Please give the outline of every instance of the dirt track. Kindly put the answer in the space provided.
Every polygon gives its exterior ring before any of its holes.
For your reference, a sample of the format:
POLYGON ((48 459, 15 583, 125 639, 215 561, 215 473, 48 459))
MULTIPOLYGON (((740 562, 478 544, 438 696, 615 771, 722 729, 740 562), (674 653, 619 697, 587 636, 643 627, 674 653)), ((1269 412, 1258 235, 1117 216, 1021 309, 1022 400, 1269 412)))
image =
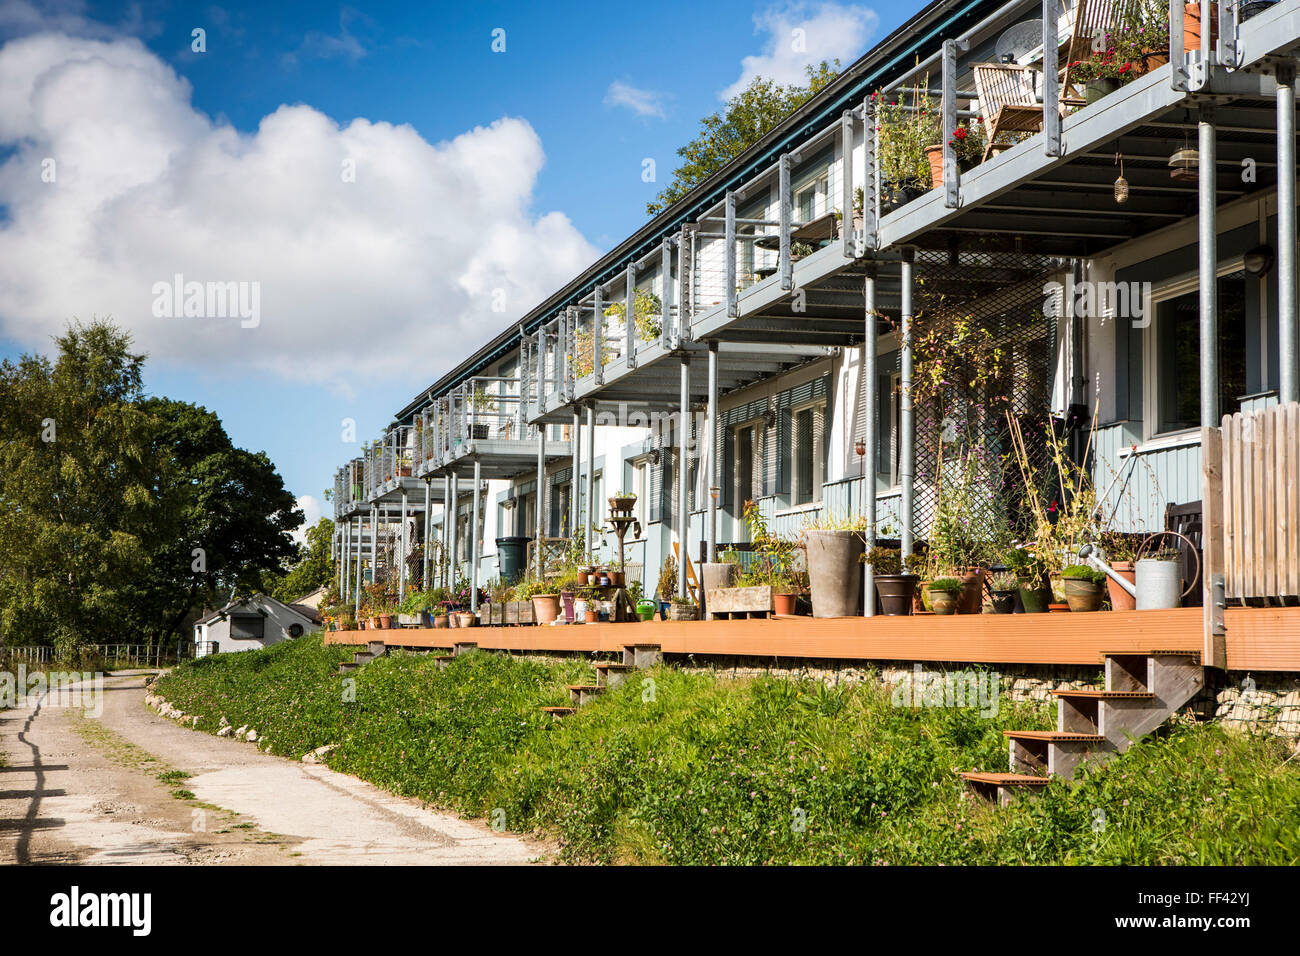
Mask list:
POLYGON ((148 709, 143 703, 145 671, 106 676, 101 717, 86 716, 82 710, 34 701, 0 714, 0 860, 5 863, 355 865, 447 864, 522 864, 550 855, 548 847, 431 810, 329 769, 266 755, 250 744, 186 729, 148 709))

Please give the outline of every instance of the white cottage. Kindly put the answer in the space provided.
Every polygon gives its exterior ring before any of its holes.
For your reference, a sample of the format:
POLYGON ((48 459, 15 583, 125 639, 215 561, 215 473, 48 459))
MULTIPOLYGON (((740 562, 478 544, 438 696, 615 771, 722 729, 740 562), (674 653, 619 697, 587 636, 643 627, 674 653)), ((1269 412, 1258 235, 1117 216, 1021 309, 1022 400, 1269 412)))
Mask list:
POLYGON ((238 599, 198 620, 193 627, 197 658, 220 652, 254 650, 296 638, 320 628, 315 609, 303 604, 287 604, 269 596, 259 593, 252 596, 238 599))

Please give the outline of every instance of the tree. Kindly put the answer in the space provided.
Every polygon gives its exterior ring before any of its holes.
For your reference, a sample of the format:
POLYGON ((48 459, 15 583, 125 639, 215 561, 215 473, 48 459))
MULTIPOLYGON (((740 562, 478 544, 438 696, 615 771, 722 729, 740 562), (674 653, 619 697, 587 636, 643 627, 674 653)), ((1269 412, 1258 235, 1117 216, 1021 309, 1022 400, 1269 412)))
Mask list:
POLYGON ((323 586, 332 586, 336 576, 335 562, 331 557, 331 548, 334 531, 334 522, 323 516, 306 534, 306 546, 301 548, 298 562, 273 588, 271 595, 282 601, 291 602, 323 586))
POLYGON ((806 66, 807 85, 784 85, 757 76, 746 88, 726 102, 722 110, 701 120, 702 130, 698 136, 676 152, 685 162, 675 170, 673 181, 647 206, 650 216, 659 213, 683 197, 694 187, 756 143, 790 113, 833 80, 839 74, 839 60, 806 66))
POLYGON ((59 353, 54 363, 35 355, 0 364, 0 571, 0 634, 9 643, 53 643, 66 650, 82 643, 158 640, 175 634, 191 610, 227 590, 255 582, 297 553, 290 535, 303 518, 267 456, 235 448, 214 413, 186 403, 142 396, 143 355, 131 352, 129 334, 104 321, 83 326, 74 322, 55 342, 59 353))

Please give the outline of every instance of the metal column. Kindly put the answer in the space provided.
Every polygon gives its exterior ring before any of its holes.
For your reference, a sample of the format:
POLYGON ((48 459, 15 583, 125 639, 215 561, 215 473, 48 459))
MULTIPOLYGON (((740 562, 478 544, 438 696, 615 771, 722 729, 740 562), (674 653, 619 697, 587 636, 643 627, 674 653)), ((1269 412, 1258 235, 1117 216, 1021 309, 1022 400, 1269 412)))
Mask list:
POLYGON ((904 251, 901 267, 900 428, 899 474, 901 489, 901 553, 903 558, 912 553, 914 542, 914 506, 915 436, 912 399, 913 352, 912 337, 913 253, 910 249, 904 251))
POLYGON ((1199 154, 1198 173, 1199 278, 1200 346, 1200 396, 1201 426, 1214 427, 1219 424, 1219 390, 1217 292, 1217 207, 1216 184, 1217 156, 1213 105, 1202 106, 1198 123, 1199 154))
POLYGON ((584 514, 584 537, 585 559, 589 559, 592 548, 592 539, 595 513, 594 486, 595 442, 595 413, 593 404, 587 407, 587 460, 586 483, 586 506, 584 514))
POLYGON ((399 566, 399 583, 398 598, 399 602, 405 599, 406 587, 406 560, 409 542, 407 525, 408 519, 408 493, 404 485, 401 490, 401 523, 400 550, 398 562, 399 566))
POLYGON ((582 426, 580 412, 575 408, 573 415, 571 438, 571 472, 569 514, 570 535, 575 541, 578 537, 581 521, 581 510, 579 506, 581 485, 580 475, 581 467, 581 430, 582 426))
POLYGON ((341 526, 341 549, 342 553, 340 562, 341 578, 338 589, 341 601, 345 601, 351 589, 351 571, 350 562, 351 556, 350 552, 351 544, 351 523, 350 519, 341 526))
MULTIPOLYGON (((865 305, 863 359, 860 373, 863 379, 864 407, 863 411, 864 459, 869 459, 871 468, 862 470, 862 485, 861 498, 866 525, 866 548, 868 556, 876 544, 877 530, 877 507, 875 482, 877 454, 877 346, 876 301, 876 276, 874 268, 869 267, 864 280, 864 299, 865 305)), ((869 560, 864 565, 864 616, 874 616, 875 608, 874 569, 869 560)))
POLYGON ((1293 64, 1277 67, 1276 75, 1277 119, 1278 228, 1277 257, 1279 328, 1279 402, 1286 403, 1300 401, 1300 325, 1297 318, 1297 233, 1296 210, 1296 106, 1294 90, 1296 70, 1293 64))
POLYGON ((447 587, 454 588, 458 574, 458 543, 457 539, 458 525, 457 517, 459 488, 458 483, 458 475, 453 472, 450 476, 450 483, 449 506, 444 512, 448 530, 448 554, 449 566, 447 587))
POLYGON ((718 438, 717 400, 718 396, 718 343, 712 340, 709 344, 708 358, 707 437, 707 556, 708 562, 715 563, 717 559, 717 500, 712 492, 718 482, 718 464, 717 460, 718 438))
POLYGON ((423 530, 421 589, 426 591, 429 587, 429 554, 431 542, 431 479, 426 477, 425 484, 423 530))
POLYGON ((679 596, 685 598, 688 594, 687 564, 689 560, 688 537, 689 516, 688 503, 688 463, 689 433, 689 387, 690 357, 688 352, 681 356, 679 405, 680 411, 678 438, 678 472, 677 476, 678 494, 677 525, 680 557, 679 562, 679 596))
POLYGON ((378 527, 378 507, 372 505, 371 514, 371 560, 370 564, 372 575, 371 582, 373 584, 377 583, 377 549, 378 527))
POLYGON ((479 515, 481 492, 481 461, 476 457, 474 461, 474 468, 471 525, 471 558, 472 562, 471 575, 471 611, 476 613, 478 609, 478 597, 480 573, 480 519, 479 515))
POLYGON ((448 510, 451 504, 451 474, 444 474, 444 499, 441 512, 442 518, 441 538, 442 558, 440 565, 439 572, 441 587, 450 588, 452 582, 448 578, 448 572, 450 568, 450 523, 448 519, 448 510))
POLYGON ((544 556, 543 552, 545 535, 545 461, 546 425, 541 423, 538 427, 538 448, 535 502, 536 512, 536 534, 535 553, 537 561, 536 579, 540 581, 544 576, 544 556))
POLYGON ((362 575, 362 555, 363 523, 360 517, 352 519, 356 524, 355 531, 356 547, 354 566, 354 617, 359 613, 362 575))

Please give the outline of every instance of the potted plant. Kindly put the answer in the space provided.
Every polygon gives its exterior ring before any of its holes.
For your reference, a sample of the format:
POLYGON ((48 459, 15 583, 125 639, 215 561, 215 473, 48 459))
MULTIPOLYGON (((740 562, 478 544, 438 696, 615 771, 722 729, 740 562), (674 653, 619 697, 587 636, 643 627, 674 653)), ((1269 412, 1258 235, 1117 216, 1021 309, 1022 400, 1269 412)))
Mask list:
POLYGON ((1023 545, 1016 545, 1006 554, 1006 564, 1017 579, 1019 596, 1025 613, 1046 613, 1052 598, 1052 590, 1048 582, 1046 566, 1038 556, 1023 545))
POLYGON ((689 597, 674 596, 670 602, 670 621, 698 621, 699 611, 695 601, 689 597))
POLYGON ((824 511, 816 520, 805 527, 802 534, 811 591, 813 616, 818 618, 856 616, 861 608, 861 556, 865 549, 865 518, 843 519, 824 511))
POLYGON ((954 577, 940 577, 930 583, 927 589, 927 593, 935 615, 951 615, 957 613, 958 605, 963 587, 962 582, 954 577))
POLYGON ((1086 612, 1099 610, 1105 593, 1106 576, 1104 572, 1085 565, 1072 565, 1065 568, 1062 573, 1064 592, 1071 612, 1086 612))
POLYGON ((1016 599, 1019 589, 1019 580, 1016 575, 1008 571, 1004 571, 994 575, 991 581, 992 598, 991 603, 993 612, 999 614, 1010 614, 1014 612, 1016 599))
POLYGON ((887 616, 907 616, 913 613, 915 595, 920 578, 917 574, 905 573, 900 550, 877 546, 864 556, 864 561, 872 565, 875 589, 882 613, 887 616))
MULTIPOLYGON (((638 340, 649 341, 659 338, 662 333, 662 303, 658 296, 652 292, 637 288, 634 293, 634 325, 638 340)), ((605 317, 615 317, 621 321, 626 318, 626 302, 612 302, 604 312, 605 317)))
POLYGON ((608 500, 608 504, 612 512, 616 514, 625 515, 629 514, 633 511, 637 497, 636 492, 616 491, 608 500))
POLYGON ((887 95, 879 93, 873 94, 877 124, 883 212, 894 209, 922 195, 931 188, 931 171, 925 148, 939 138, 939 114, 933 100, 924 91, 928 86, 928 75, 913 89, 887 95))
POLYGON ((670 603, 677 589, 678 570, 675 556, 670 553, 665 558, 661 566, 657 584, 657 593, 659 601, 661 618, 665 620, 669 620, 670 603))
POLYGON ((790 246, 790 258, 792 262, 798 261, 812 254, 816 250, 810 243, 802 241, 793 241, 790 246))
POLYGON ((489 415, 496 412, 498 407, 494 397, 481 386, 475 386, 470 392, 468 398, 468 406, 471 413, 472 423, 470 429, 470 438, 477 440, 486 440, 489 435, 489 422, 473 420, 480 414, 489 415))

